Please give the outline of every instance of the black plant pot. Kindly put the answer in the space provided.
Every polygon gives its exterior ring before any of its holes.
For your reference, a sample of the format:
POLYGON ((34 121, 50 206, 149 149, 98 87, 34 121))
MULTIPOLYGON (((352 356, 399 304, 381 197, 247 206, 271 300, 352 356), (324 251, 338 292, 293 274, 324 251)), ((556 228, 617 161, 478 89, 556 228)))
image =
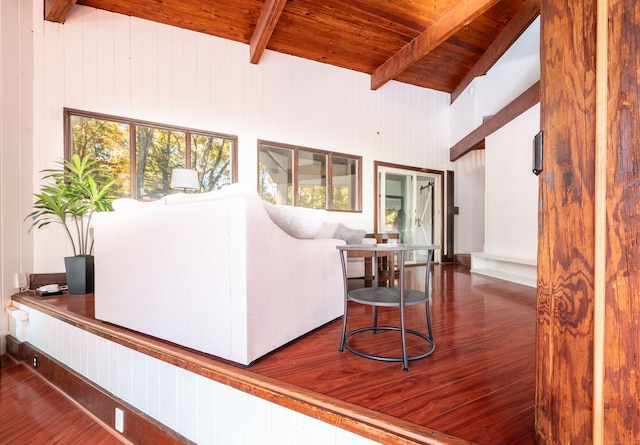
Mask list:
POLYGON ((94 256, 77 256, 75 257, 64 257, 68 289, 68 293, 71 295, 78 295, 90 293, 94 291, 94 256))

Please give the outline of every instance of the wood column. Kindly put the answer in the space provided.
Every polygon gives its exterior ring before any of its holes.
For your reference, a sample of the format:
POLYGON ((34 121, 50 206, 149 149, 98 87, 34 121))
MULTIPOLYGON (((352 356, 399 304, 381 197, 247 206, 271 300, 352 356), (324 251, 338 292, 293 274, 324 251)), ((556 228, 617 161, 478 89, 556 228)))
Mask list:
POLYGON ((609 29, 608 44, 609 63, 607 112, 609 121, 606 170, 607 180, 607 237, 604 348, 605 353, 603 390, 604 408, 604 443, 640 443, 640 163, 640 31, 640 3, 636 0, 609 0, 609 29))
POLYGON ((603 62, 601 49, 598 55, 596 33, 598 0, 542 0, 541 80, 541 123, 544 134, 544 170, 540 177, 538 276, 537 372, 536 379, 536 429, 540 442, 546 444, 637 443, 640 438, 640 87, 638 55, 640 51, 640 7, 635 0, 608 0, 603 19, 607 21, 606 49, 608 54, 606 79, 596 75, 596 61, 603 62), (605 126, 603 169, 606 192, 604 202, 596 204, 596 111, 599 100, 604 100, 605 126), (603 301, 604 324, 593 323, 597 301, 603 301), (604 285, 596 287, 595 272, 602 265, 604 285), (604 363, 598 358, 594 363, 594 344, 597 353, 599 341, 604 351, 604 363), (602 248, 596 249, 596 233, 602 234, 602 248), (593 370, 603 365, 603 375, 593 370), (597 88, 606 90, 606 94, 596 94, 597 88), (602 223, 596 218, 603 213, 602 223))

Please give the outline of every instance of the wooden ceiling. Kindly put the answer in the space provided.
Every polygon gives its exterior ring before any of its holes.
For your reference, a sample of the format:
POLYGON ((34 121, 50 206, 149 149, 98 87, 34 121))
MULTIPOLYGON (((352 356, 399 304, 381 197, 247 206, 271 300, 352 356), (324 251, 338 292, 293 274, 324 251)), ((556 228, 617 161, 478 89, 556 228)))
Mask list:
POLYGON ((392 79, 418 86, 451 93, 453 101, 476 76, 484 74, 539 14, 539 0, 158 0, 45 0, 45 19, 62 23, 75 4, 88 6, 201 32, 250 45, 250 63, 259 63, 265 49, 271 50, 370 74, 372 90, 379 88, 392 79))

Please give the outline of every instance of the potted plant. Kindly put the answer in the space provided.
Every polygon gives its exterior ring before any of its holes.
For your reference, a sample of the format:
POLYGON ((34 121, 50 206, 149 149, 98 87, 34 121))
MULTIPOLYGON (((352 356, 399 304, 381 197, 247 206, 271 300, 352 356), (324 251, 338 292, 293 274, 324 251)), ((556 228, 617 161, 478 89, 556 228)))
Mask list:
POLYGON ((108 177, 105 170, 97 165, 97 161, 89 155, 81 157, 75 153, 70 161, 58 160, 59 168, 42 170, 45 183, 39 193, 33 194, 37 199, 33 206, 34 210, 26 218, 33 218, 30 230, 35 227, 41 228, 53 222, 62 225, 72 246, 74 257, 65 257, 65 265, 69 294, 84 294, 93 292, 93 240, 91 228, 92 216, 96 211, 112 211, 112 199, 111 194, 115 181, 108 177))

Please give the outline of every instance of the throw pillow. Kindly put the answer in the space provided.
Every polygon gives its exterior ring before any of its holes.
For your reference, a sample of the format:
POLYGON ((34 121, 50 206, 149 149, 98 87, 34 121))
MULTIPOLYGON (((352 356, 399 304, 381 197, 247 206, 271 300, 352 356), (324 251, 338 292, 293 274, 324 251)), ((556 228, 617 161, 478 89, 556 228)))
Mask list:
POLYGON ((336 229, 338 225, 338 223, 332 223, 324 222, 322 225, 321 229, 315 238, 318 239, 333 239, 335 234, 336 229))
POLYGON ((342 223, 338 223, 334 235, 335 238, 343 240, 347 242, 347 244, 361 244, 363 239, 366 234, 366 230, 354 229, 350 228, 343 225, 342 223))
POLYGON ((274 223, 291 236, 302 239, 314 239, 321 230, 326 211, 318 209, 314 209, 282 205, 276 205, 263 201, 264 207, 274 223))

